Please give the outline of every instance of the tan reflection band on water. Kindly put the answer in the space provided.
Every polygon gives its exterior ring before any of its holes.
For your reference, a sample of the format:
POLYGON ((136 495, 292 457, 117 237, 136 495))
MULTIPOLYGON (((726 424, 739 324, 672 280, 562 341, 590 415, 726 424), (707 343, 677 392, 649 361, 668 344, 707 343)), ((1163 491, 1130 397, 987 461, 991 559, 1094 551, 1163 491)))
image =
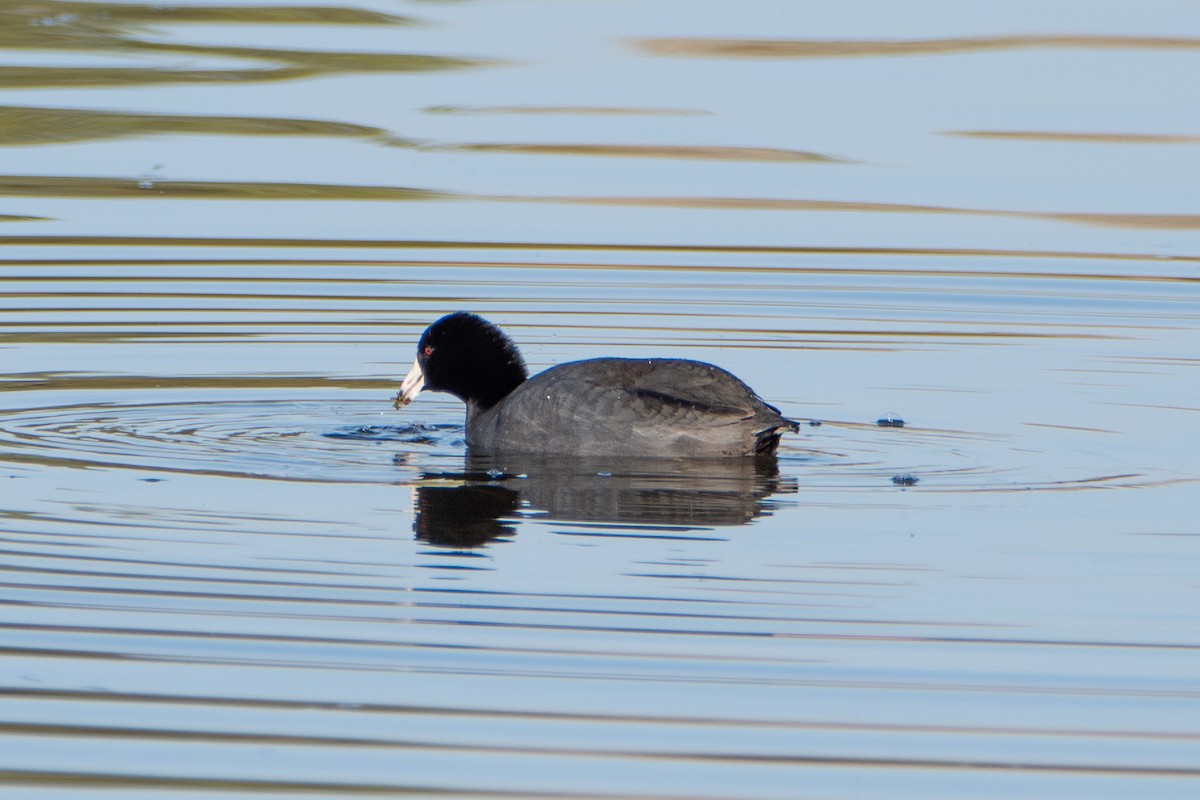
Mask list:
POLYGON ((1200 39, 1187 37, 1076 35, 1012 35, 996 36, 901 40, 752 39, 707 37, 666 37, 638 39, 633 42, 640 50, 657 56, 713 58, 847 58, 915 56, 1033 48, 1185 50, 1200 49, 1200 39))

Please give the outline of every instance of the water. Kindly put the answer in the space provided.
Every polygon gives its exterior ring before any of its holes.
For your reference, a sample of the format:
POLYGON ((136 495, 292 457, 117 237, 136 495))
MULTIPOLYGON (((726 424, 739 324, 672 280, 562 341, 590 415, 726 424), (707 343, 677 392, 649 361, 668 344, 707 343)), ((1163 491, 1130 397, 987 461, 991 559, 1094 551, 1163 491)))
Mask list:
POLYGON ((1194 519, 1200 257, 1195 177, 1200 28, 1186 4, 1011 4, 987 10, 933 2, 819 8, 793 4, 515 2, 183 7, 37 2, 0 10, 0 215, 0 483, 0 787, 19 798, 395 797, 1194 797, 1200 788, 1200 535, 1194 519), (803 426, 771 465, 465 457, 460 403, 429 393, 398 413, 390 405, 423 327, 456 308, 484 313, 512 333, 533 369, 599 355, 694 357, 728 367, 803 426))

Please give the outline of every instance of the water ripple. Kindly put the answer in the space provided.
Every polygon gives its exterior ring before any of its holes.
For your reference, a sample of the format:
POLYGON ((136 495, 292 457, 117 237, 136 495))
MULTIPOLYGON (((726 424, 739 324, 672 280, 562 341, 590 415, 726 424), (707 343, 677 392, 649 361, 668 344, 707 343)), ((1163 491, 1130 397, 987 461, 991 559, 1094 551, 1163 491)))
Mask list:
POLYGON ((413 422, 390 425, 335 425, 348 418, 365 417, 387 404, 273 400, 130 403, 117 402, 18 409, 6 413, 0 432, 0 462, 82 467, 106 466, 130 469, 290 480, 346 482, 393 482, 398 478, 391 450, 365 449, 362 444, 394 445, 407 451, 435 448, 443 450, 462 445, 462 426, 413 422))

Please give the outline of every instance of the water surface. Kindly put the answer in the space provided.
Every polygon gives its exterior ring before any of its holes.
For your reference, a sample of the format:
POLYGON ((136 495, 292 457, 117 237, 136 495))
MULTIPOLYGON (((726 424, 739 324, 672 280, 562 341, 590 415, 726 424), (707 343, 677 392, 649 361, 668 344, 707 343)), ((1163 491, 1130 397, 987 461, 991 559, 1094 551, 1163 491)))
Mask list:
POLYGON ((0 630, 0 781, 18 797, 528 797, 1193 798, 1200 786, 1200 534, 1194 519, 1200 257, 1194 178, 1200 129, 1194 81, 1200 44, 1196 15, 1176 4, 1018 4, 987 11, 934 2, 811 9, 770 1, 737 5, 487 2, 264 6, 42 3, 0 11, 0 349, 0 630), (457 308, 484 313, 514 335, 532 369, 599 355, 696 357, 729 368, 804 426, 769 463, 467 458, 459 403, 428 393, 399 413, 390 403, 426 324, 457 308))

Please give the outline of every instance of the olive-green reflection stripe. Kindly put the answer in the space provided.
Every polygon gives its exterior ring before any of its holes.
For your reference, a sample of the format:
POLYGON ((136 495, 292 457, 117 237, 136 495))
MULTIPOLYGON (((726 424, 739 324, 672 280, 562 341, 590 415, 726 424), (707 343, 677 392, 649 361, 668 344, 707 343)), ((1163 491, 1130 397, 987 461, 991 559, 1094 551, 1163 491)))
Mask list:
POLYGON ((40 2, 0 4, 0 50, 24 49, 92 54, 164 54, 170 62, 126 67, 92 66, 70 67, 0 66, 0 87, 22 88, 267 81, 352 72, 406 72, 453 69, 492 63, 478 59, 392 52, 346 52, 238 46, 202 45, 146 38, 147 26, 187 23, 238 25, 256 24, 347 25, 398 26, 413 22, 407 17, 355 8, 288 6, 221 6, 59 2, 44 0, 40 2), (259 68, 173 68, 181 57, 193 62, 196 57, 259 63, 259 68))
POLYGON ((1200 214, 1159 213, 1155 214, 1113 213, 1048 212, 880 202, 781 198, 703 196, 662 196, 522 197, 492 198, 531 202, 554 202, 572 204, 713 210, 735 210, 954 215, 968 215, 1047 220, 1108 227, 1175 230, 1200 230, 1200 214))
MULTIPOLYGON (((157 134, 190 134, 248 136, 318 136, 371 138, 390 145, 415 146, 420 142, 395 136, 382 129, 368 126, 312 119, 127 113, 34 106, 0 106, 0 145, 9 146, 91 140, 157 134)), ((833 161, 840 160, 819 154, 767 148, 615 145, 542 144, 523 145, 499 144, 425 145, 428 150, 528 151, 532 153, 697 158, 736 160, 833 161)), ((674 113, 667 110, 632 110, 623 113, 674 113)), ((593 109, 592 113, 620 113, 621 109, 593 109)))
POLYGON ((174 60, 197 57, 259 63, 258 67, 233 66, 226 68, 184 69, 152 64, 130 67, 76 67, 0 66, 0 87, 20 88, 70 87, 204 83, 226 83, 276 81, 335 74, 384 72, 391 73, 426 72, 488 66, 501 63, 495 60, 400 53, 370 53, 288 50, 265 48, 207 46, 152 42, 115 38, 110 41, 84 42, 71 46, 48 44, 43 49, 57 50, 116 51, 124 55, 134 52, 169 55, 174 60))
POLYGON ((725 245, 670 243, 662 244, 541 241, 537 242, 399 239, 343 239, 198 237, 95 235, 0 235, 0 245, 102 247, 107 246, 162 247, 219 247, 298 249, 391 249, 553 251, 679 253, 910 256, 933 257, 991 257, 1025 259, 1033 258, 1082 260, 1144 261, 1158 264, 1200 261, 1200 255, 1157 253, 1129 253, 1096 251, 1020 250, 977 248, 842 247, 834 246, 763 245, 751 244, 725 245))
POLYGON ((159 52, 174 56, 184 55, 222 58, 234 60, 249 60, 281 65, 315 74, 433 71, 500 64, 500 61, 406 53, 303 50, 234 46, 195 45, 172 43, 135 41, 126 46, 132 50, 150 53, 159 52))
POLYGON ((670 159, 790 163, 846 163, 843 159, 820 153, 779 148, 739 146, 603 144, 545 143, 463 143, 426 146, 422 149, 444 152, 480 152, 503 154, 670 159))
POLYGON ((412 144, 392 136, 382 129, 360 125, 309 119, 258 117, 151 114, 105 112, 85 110, 20 106, 0 106, 0 146, 32 145, 164 134, 180 134, 230 136, 291 136, 373 138, 393 144, 412 144))
POLYGON ((450 198, 454 195, 428 190, 404 187, 270 182, 192 181, 89 177, 23 176, 0 176, 0 196, 90 198, 157 198, 172 197, 241 200, 382 200, 430 201, 450 198))
POLYGON ((52 88, 74 88, 153 85, 191 83, 199 84, 214 83, 220 84, 293 80, 313 76, 311 72, 295 68, 274 68, 211 70, 175 70, 136 68, 87 67, 22 67, 0 66, 0 88, 23 89, 52 88))
POLYGON ((447 200, 540 203, 712 210, 970 215, 1045 220, 1109 227, 1190 231, 1200 229, 1200 214, 1167 214, 1050 212, 860 201, 781 198, 701 196, 514 196, 452 193, 406 187, 266 182, 229 182, 57 176, 8 176, 0 176, 0 196, 66 197, 73 198, 192 198, 245 200, 293 200, 416 201, 447 200))
POLYGON ((346 52, 258 47, 200 45, 147 37, 147 28, 184 24, 237 25, 402 26, 415 21, 409 17, 363 9, 332 6, 229 5, 65 2, 57 0, 36 0, 26 3, 0 3, 0 50, 29 50, 83 54, 113 54, 127 60, 130 54, 163 54, 165 62, 124 67, 98 66, 0 66, 0 88, 92 87, 192 83, 229 83, 275 81, 349 72, 410 72, 464 68, 494 63, 481 59, 422 54, 379 52, 346 52), (256 62, 257 69, 238 64, 226 69, 173 67, 182 60, 192 63, 198 58, 256 62))
POLYGON ((65 36, 86 37, 100 31, 141 29, 148 25, 163 25, 177 23, 219 24, 322 25, 408 25, 414 22, 413 18, 362 9, 331 6, 276 5, 212 6, 147 3, 72 2, 68 0, 41 0, 37 2, 5 4, 0 14, 0 46, 20 46, 33 39, 37 48, 44 45, 39 39, 60 40, 65 36), (26 31, 9 27, 23 22, 27 27, 26 31))
POLYGON ((400 53, 306 53, 299 50, 272 50, 268 49, 167 46, 128 43, 121 49, 162 50, 182 56, 218 56, 231 59, 261 61, 263 67, 230 67, 223 70, 180 70, 173 68, 151 66, 129 67, 64 67, 0 66, 0 88, 25 89, 52 88, 83 88, 87 86, 115 86, 194 83, 257 83, 323 76, 329 74, 376 72, 429 72, 495 65, 499 62, 480 59, 460 59, 434 55, 412 55, 400 53))
MULTIPOLYGON (((325 54, 321 57, 294 58, 302 63, 273 67, 229 69, 174 69, 147 67, 127 68, 99 67, 28 67, 0 66, 0 88, 28 89, 35 88, 71 88, 195 83, 200 84, 216 83, 221 84, 283 81, 349 72, 413 72, 458 69, 493 65, 500 62, 471 59, 428 56, 377 54, 342 54, 325 54)), ((263 60, 272 59, 268 51, 262 51, 259 56, 263 60)))

